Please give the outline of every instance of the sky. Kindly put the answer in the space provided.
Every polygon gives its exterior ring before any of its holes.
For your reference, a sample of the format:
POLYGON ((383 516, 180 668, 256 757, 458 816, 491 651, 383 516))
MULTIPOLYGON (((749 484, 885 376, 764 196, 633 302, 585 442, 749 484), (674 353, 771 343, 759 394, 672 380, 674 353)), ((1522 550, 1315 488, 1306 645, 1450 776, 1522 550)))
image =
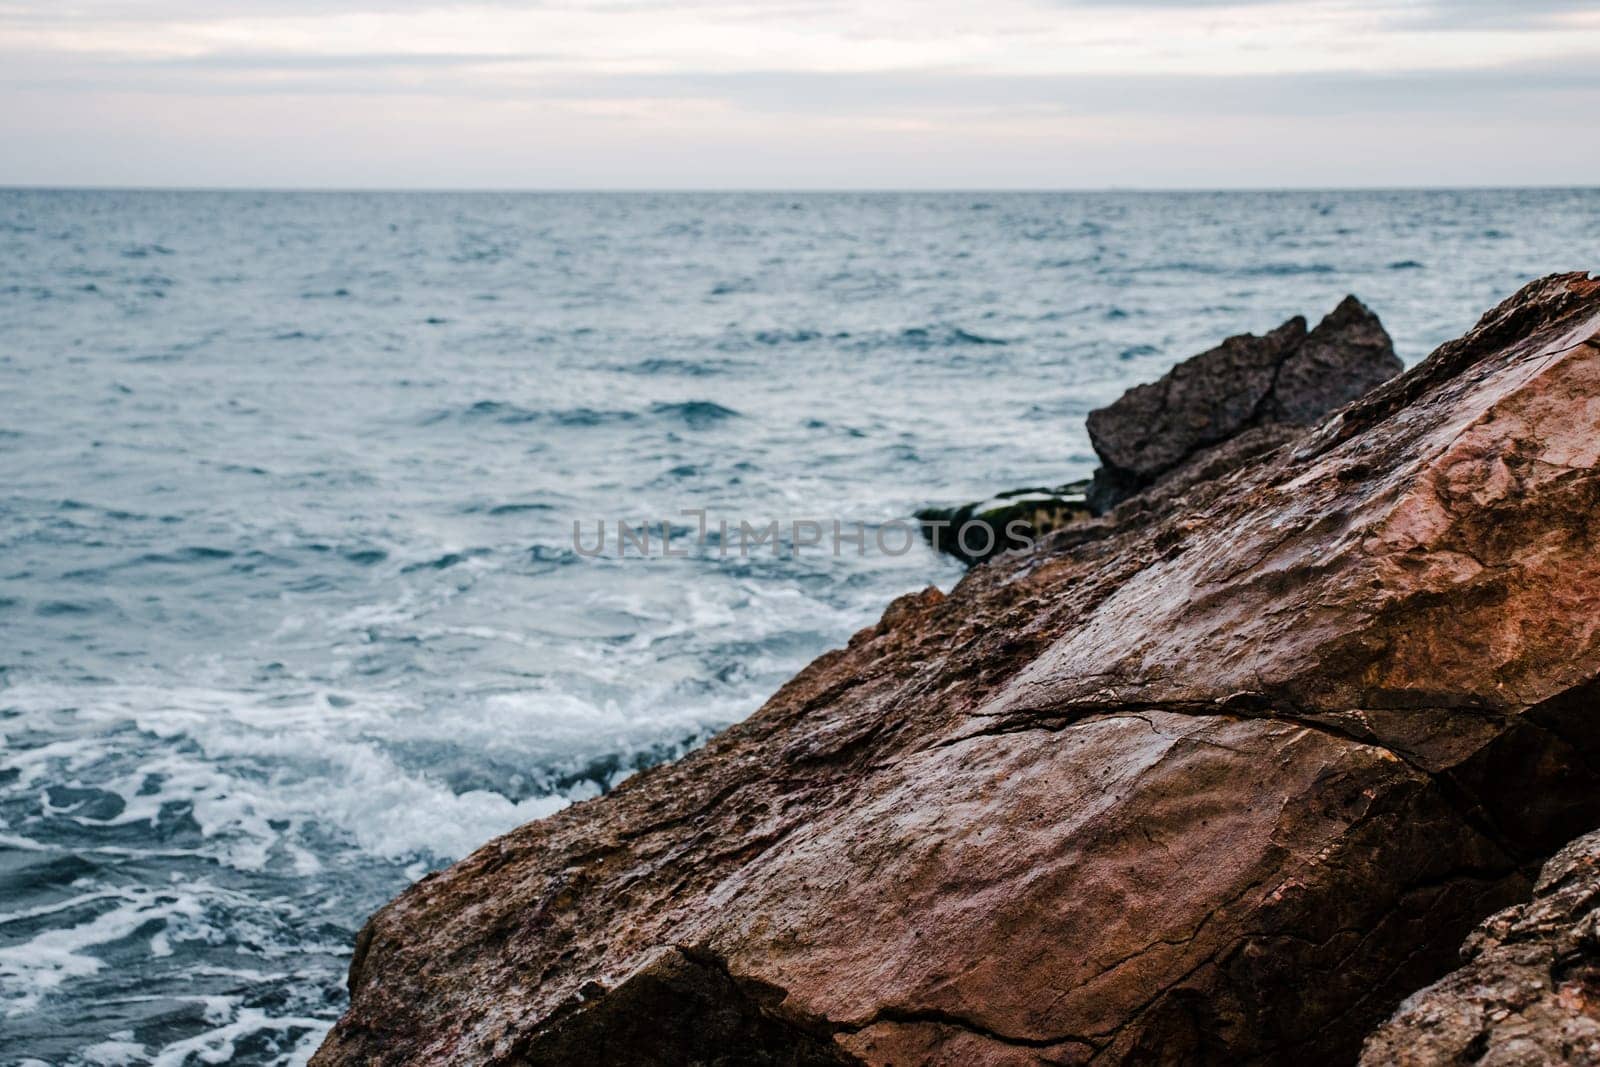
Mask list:
POLYGON ((565 3, 303 0, 0 0, 0 184, 324 188, 1206 188, 1600 184, 1600 0, 876 0, 848 3, 831 0, 583 0, 565 3))

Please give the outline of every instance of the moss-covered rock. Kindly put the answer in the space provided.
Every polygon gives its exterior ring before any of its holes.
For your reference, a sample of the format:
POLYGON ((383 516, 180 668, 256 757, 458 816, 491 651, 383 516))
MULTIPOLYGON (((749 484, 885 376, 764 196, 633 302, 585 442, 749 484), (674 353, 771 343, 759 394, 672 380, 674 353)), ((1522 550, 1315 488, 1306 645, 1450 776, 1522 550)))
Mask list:
POLYGON ((954 507, 930 507, 915 512, 925 540, 935 549, 975 564, 1007 550, 1031 548, 1035 542, 1055 531, 1092 517, 1085 499, 1087 480, 1050 488, 1029 488, 1007 491, 989 499, 954 507))

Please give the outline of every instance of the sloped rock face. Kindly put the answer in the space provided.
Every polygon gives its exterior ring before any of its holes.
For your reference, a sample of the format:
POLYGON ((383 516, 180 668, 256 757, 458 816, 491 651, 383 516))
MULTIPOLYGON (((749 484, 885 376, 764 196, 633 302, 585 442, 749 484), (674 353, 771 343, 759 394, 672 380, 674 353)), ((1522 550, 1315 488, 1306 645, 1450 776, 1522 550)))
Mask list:
POLYGON ((1600 543, 1600 284, 1572 274, 1534 283, 1408 374, 1384 384, 1288 449, 1175 496, 1157 521, 1114 513, 972 570, 947 597, 932 589, 894 602, 880 622, 806 668, 754 715, 680 762, 637 775, 609 795, 519 829, 412 887, 368 922, 351 967, 352 1004, 315 1063, 690 1063, 720 1049, 729 1062, 936 1064, 1353 1062, 1365 1034, 1407 994, 1444 973, 1473 923, 1528 893, 1530 863, 1600 820, 1600 543), (642 1010, 678 1021, 655 1032, 626 1021, 642 1010))
POLYGON ((1307 426, 1401 372, 1402 366, 1379 319, 1354 296, 1348 296, 1308 334, 1306 319, 1297 316, 1264 336, 1239 335, 1178 365, 1156 382, 1132 388, 1112 405, 1089 413, 1087 424, 1091 442, 1102 464, 1088 493, 1089 504, 1101 513, 1146 487, 1193 456, 1251 428, 1274 424, 1307 426))
POLYGON ((1406 1001, 1398 1013, 1369 1039, 1361 1060, 1363 1067, 1429 1067, 1480 1062, 1488 1067, 1542 1067, 1549 1064, 1600 1065, 1600 832, 1573 841, 1545 866, 1530 900, 1500 912, 1476 929, 1463 947, 1464 967, 1406 1001))

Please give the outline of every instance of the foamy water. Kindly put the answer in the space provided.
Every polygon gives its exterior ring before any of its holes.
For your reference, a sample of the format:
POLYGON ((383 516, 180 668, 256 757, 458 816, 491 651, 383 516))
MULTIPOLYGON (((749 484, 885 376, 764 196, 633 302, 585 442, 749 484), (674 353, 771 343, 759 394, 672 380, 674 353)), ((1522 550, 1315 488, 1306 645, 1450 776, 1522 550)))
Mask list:
POLYGON ((628 196, 13 193, 0 191, 0 1027, 5 1057, 52 1064, 302 1063, 342 1008, 350 944, 365 915, 413 879, 514 826, 591 796, 747 714, 802 664, 874 619, 893 595, 960 577, 958 567, 925 551, 737 555, 691 544, 687 558, 588 557, 573 549, 572 522, 671 520, 687 535, 693 507, 736 521, 842 520, 879 531, 919 507, 1089 474, 1083 414, 1225 335, 1324 312, 1351 291, 1377 309, 1410 363, 1534 275, 1577 267, 1600 240, 1600 193, 1567 191, 1371 194, 628 196))

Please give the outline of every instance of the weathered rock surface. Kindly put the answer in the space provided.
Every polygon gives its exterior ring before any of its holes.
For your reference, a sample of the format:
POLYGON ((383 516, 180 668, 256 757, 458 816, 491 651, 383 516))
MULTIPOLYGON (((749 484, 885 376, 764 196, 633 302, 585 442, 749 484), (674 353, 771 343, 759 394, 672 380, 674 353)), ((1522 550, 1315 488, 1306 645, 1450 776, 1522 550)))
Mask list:
POLYGON ((1307 426, 1401 372, 1402 366, 1379 319, 1354 296, 1348 296, 1308 334, 1306 319, 1297 316, 1264 336, 1240 335, 1177 365, 1158 381, 1134 387, 1109 406, 1089 413, 1087 424, 1091 442, 1102 463, 1088 492, 1088 503, 1097 512, 1107 511, 1198 453, 1252 428, 1272 424, 1307 426))
POLYGON ((1475 930, 1462 949, 1466 966, 1406 1001, 1397 1014, 1368 1040, 1362 1058, 1363 1067, 1429 1067, 1473 1063, 1491 1067, 1543 1067, 1550 1064, 1600 1065, 1600 833, 1591 833, 1570 844, 1545 866, 1530 900, 1498 913, 1475 930))
POLYGON ((1528 894, 1530 865, 1600 820, 1600 527, 1600 283, 1572 274, 1532 284, 1419 366, 1349 406, 1297 444, 1174 496, 1158 520, 1113 513, 971 570, 947 597, 932 589, 896 600, 878 623, 802 671, 755 714, 679 762, 639 774, 610 794, 514 831, 407 890, 368 922, 351 965, 352 1005, 317 1055, 316 1063, 806 1063, 937 1064, 1353 1062, 1366 1033, 1406 995, 1445 973, 1474 922, 1528 894))

